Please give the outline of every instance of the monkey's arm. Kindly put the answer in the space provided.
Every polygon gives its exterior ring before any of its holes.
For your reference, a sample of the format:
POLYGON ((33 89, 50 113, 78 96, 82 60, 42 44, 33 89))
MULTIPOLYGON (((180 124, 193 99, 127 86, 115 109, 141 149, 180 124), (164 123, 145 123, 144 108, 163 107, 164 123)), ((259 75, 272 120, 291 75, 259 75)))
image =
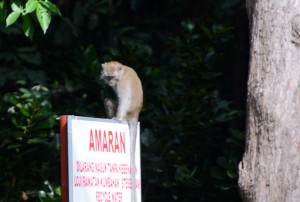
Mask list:
POLYGON ((125 120, 125 118, 129 109, 131 103, 131 99, 130 95, 132 94, 129 93, 125 93, 121 96, 119 96, 119 101, 116 117, 114 117, 118 120, 125 120))

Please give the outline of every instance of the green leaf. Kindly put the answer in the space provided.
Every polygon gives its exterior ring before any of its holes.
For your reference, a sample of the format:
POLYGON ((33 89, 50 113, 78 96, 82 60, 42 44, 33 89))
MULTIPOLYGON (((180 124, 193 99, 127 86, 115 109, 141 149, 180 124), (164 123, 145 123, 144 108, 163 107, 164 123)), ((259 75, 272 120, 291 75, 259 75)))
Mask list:
POLYGON ((6 25, 7 27, 14 23, 15 23, 15 22, 18 18, 20 16, 20 12, 13 11, 15 12, 10 13, 7 18, 6 21, 6 25))
POLYGON ((7 1, 3 0, 0 0, 0 23, 5 19, 7 12, 6 3, 5 2, 7 1))
POLYGON ((61 12, 60 11, 55 4, 51 3, 51 2, 46 0, 45 2, 41 2, 47 9, 59 15, 60 16, 61 16, 61 12))
POLYGON ((61 187, 56 187, 54 190, 54 192, 57 194, 55 195, 61 196, 61 187))
POLYGON ((41 190, 41 191, 38 192, 38 196, 41 200, 41 198, 46 198, 47 196, 46 197, 46 192, 41 190))
POLYGON ((44 34, 45 34, 48 28, 51 21, 51 14, 47 8, 41 3, 38 3, 37 9, 36 10, 36 14, 40 25, 43 30, 44 34))
POLYGON ((24 88, 20 88, 19 90, 22 94, 23 93, 22 97, 28 98, 32 97, 32 94, 28 89, 24 88))
POLYGON ((16 84, 25 85, 27 82, 24 80, 18 80, 17 79, 16 84))
POLYGON ((24 104, 26 105, 22 105, 20 109, 20 111, 24 116, 28 117, 30 114, 29 108, 28 104, 24 104))
POLYGON ((12 105, 17 105, 20 101, 18 99, 15 95, 11 95, 9 98, 10 103, 14 104, 12 105))
POLYGON ((36 0, 30 0, 26 3, 25 7, 26 11, 26 13, 30 13, 34 11, 34 9, 35 11, 38 5, 38 1, 36 0))
POLYGON ((94 46, 92 45, 94 44, 89 44, 84 54, 85 54, 86 61, 88 66, 92 67, 96 60, 97 61, 98 59, 97 55, 98 55, 94 46))
POLYGON ((32 138, 28 140, 28 144, 34 144, 39 143, 43 143, 45 140, 41 138, 37 137, 38 138, 32 138))
POLYGON ((12 0, 11 3, 11 7, 12 11, 21 13, 22 9, 22 7, 19 1, 17 0, 12 0))
POLYGON ((237 173, 233 170, 227 170, 226 172, 227 176, 231 179, 236 179, 238 177, 237 173))
POLYGON ((23 31, 25 35, 31 39, 32 39, 34 31, 33 24, 31 19, 29 15, 23 15, 23 31))

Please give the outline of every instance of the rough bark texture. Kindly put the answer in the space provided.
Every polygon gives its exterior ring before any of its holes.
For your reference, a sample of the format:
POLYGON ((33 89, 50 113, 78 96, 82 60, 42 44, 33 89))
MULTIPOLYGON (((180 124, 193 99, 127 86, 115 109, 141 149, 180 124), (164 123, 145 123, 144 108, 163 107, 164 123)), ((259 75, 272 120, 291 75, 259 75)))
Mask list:
POLYGON ((248 83, 247 112, 247 132, 245 153, 239 167, 239 185, 243 201, 280 202, 296 202, 300 201, 300 16, 300 0, 247 0, 247 8, 250 24, 250 69, 248 83))

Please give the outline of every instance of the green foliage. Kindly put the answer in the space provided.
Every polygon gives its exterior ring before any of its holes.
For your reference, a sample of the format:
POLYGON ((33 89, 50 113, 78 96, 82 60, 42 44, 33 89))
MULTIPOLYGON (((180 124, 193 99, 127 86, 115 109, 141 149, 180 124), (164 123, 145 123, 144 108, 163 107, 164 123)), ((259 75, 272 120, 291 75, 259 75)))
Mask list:
POLYGON ((50 178, 59 182, 57 178, 52 177, 51 173, 58 172, 57 163, 58 165, 58 150, 54 128, 57 116, 52 112, 52 108, 49 100, 50 92, 45 86, 37 85, 29 89, 26 86, 26 82, 21 80, 16 83, 20 87, 14 92, 6 93, 1 102, 1 120, 6 127, 2 127, 0 130, 1 139, 3 140, 0 146, 0 152, 6 155, 0 157, 1 166, 0 170, 3 174, 0 179, 1 183, 0 185, 1 189, 6 191, 1 193, 1 200, 7 201, 11 201, 21 197, 21 192, 23 192, 23 198, 28 190, 28 195, 32 195, 35 192, 34 189, 39 189, 42 181, 50 178), (28 185, 31 185, 31 190, 28 189, 28 185))
POLYGON ((5 1, 0 1, 0 20, 14 12, 19 13, 18 17, 10 17, 9 23, 13 24, 15 18, 15 25, 0 29, 0 58, 2 62, 0 66, 1 117, 0 135, 3 141, 0 145, 0 152, 7 155, 0 156, 0 201, 22 201, 26 195, 31 201, 60 201, 60 189, 59 134, 57 116, 67 114, 100 117, 104 117, 103 98, 114 94, 99 79, 100 63, 110 60, 117 60, 136 69, 143 83, 145 101, 141 117, 142 173, 143 201, 240 201, 237 185, 237 166, 244 148, 244 134, 238 120, 243 119, 243 112, 233 109, 232 90, 228 84, 232 77, 224 78, 235 62, 231 57, 233 47, 236 42, 234 35, 233 13, 240 11, 241 1, 234 0, 205 2, 188 0, 154 2, 150 1, 96 0, 65 2, 60 7, 65 17, 51 22, 52 12, 60 15, 60 11, 48 1, 28 0, 25 4, 21 1, 10 1, 11 10, 7 10, 5 1), (33 37, 35 18, 30 17, 35 13, 37 20, 46 35, 36 33, 33 45, 22 38, 23 32, 29 39, 33 37), (22 15, 22 30, 17 22, 22 15))
POLYGON ((51 22, 52 12, 57 14, 61 16, 60 10, 54 4, 47 0, 28 0, 25 5, 19 0, 10 0, 10 7, 12 12, 6 17, 7 10, 6 5, 7 1, 5 0, 0 0, 0 22, 6 18, 6 27, 10 26, 16 22, 21 15, 22 15, 23 19, 22 25, 24 34, 31 39, 33 38, 34 28, 30 13, 36 11, 36 16, 38 20, 40 26, 45 34, 51 22))
POLYGON ((5 1, 0 1, 0 22, 1 22, 5 19, 7 11, 5 1))

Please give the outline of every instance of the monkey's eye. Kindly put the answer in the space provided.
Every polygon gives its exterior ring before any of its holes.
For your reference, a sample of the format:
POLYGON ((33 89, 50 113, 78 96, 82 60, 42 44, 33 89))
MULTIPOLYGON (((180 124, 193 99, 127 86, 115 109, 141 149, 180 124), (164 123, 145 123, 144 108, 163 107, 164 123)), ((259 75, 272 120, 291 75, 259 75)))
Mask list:
POLYGON ((106 76, 107 80, 109 81, 115 78, 113 77, 115 76, 106 76))

